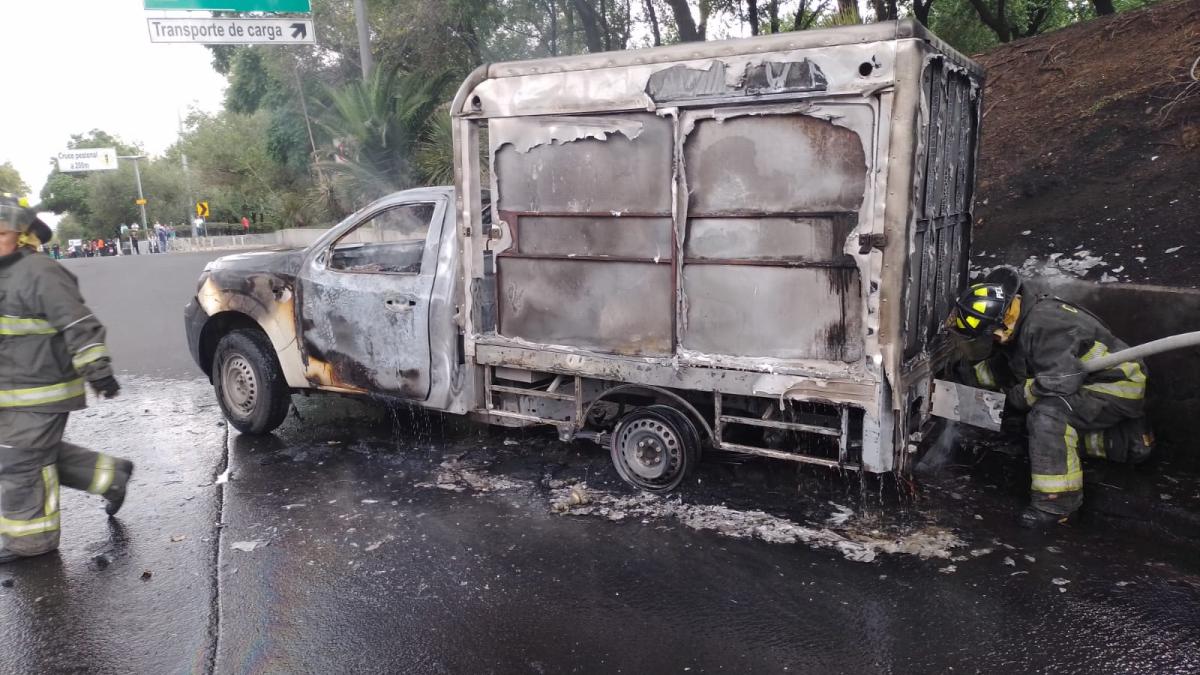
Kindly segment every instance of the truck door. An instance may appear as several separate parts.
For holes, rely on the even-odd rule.
[[[429,331],[431,303],[442,225],[447,206],[445,199],[430,198],[384,204],[367,212],[326,246],[315,247],[306,259],[300,282],[300,330],[309,381],[318,386],[387,394],[415,400],[427,399],[430,389],[430,358]]]

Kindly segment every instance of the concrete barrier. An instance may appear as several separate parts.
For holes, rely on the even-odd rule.
[[[1200,330],[1200,290],[1144,285],[1112,283],[1102,284],[1063,277],[1041,277],[1026,281],[1027,290],[1053,295],[1086,308],[1104,320],[1117,336],[1132,346],[1170,335]],[[1148,370],[1148,405],[1149,415],[1159,439],[1187,448],[1195,448],[1200,431],[1200,348],[1186,348],[1149,357],[1146,361]]]
[[[179,237],[172,241],[170,246],[171,250],[183,252],[215,250],[233,250],[249,248],[303,248],[316,241],[326,230],[321,228],[293,228],[264,233],[241,235],[224,235],[189,238]]]

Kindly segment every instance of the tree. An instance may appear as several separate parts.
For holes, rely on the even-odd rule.
[[[679,40],[683,42],[703,41],[704,37],[692,16],[691,9],[687,0],[664,0],[672,12],[674,17]],[[703,27],[703,18],[701,24]]]
[[[358,207],[393,190],[414,185],[418,179],[410,161],[416,145],[433,113],[442,102],[440,93],[448,79],[447,74],[406,73],[394,68],[387,69],[380,67],[364,82],[355,81],[327,92],[330,102],[319,117],[321,125],[332,142],[329,152],[332,160],[321,165],[339,177],[343,195]]]
[[[0,165],[0,193],[11,193],[15,195],[22,196],[28,195],[30,189],[11,162],[7,161]]]
[[[1045,28],[1054,8],[1054,0],[1015,0],[1011,6],[1007,0],[969,0],[983,24],[995,33],[1000,42],[1007,42],[1037,34]]]
[[[77,217],[72,214],[68,214],[60,219],[55,228],[55,238],[60,245],[65,247],[70,240],[88,238],[82,224]]]
[[[58,214],[73,213],[85,229],[92,226],[89,201],[90,177],[112,172],[72,173],[60,173],[55,165],[50,172],[40,194],[42,208]],[[127,143],[118,137],[100,129],[93,129],[85,133],[71,135],[67,145],[69,149],[114,147],[118,155],[137,155],[142,153],[140,145]]]

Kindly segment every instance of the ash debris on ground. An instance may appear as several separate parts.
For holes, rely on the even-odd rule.
[[[873,562],[880,553],[914,555],[921,558],[950,558],[952,549],[965,546],[965,542],[952,532],[932,527],[907,532],[899,531],[889,534],[876,530],[857,530],[844,519],[845,529],[805,525],[758,510],[740,510],[721,505],[687,503],[681,497],[664,497],[647,493],[619,495],[589,489],[585,484],[553,490],[551,496],[554,511],[577,516],[595,516],[618,522],[630,519],[671,519],[693,530],[709,531],[735,539],[756,539],[775,544],[802,544],[836,550],[849,560],[860,562]]]
[[[929,524],[877,526],[855,516],[853,509],[835,502],[827,502],[830,511],[817,520],[820,524],[808,524],[756,509],[735,508],[727,505],[696,502],[679,495],[661,496],[643,492],[633,492],[620,486],[592,486],[581,477],[554,478],[549,472],[538,481],[521,479],[492,471],[490,465],[500,460],[499,455],[521,455],[507,442],[491,456],[476,452],[469,461],[461,453],[441,462],[433,471],[432,479],[415,483],[415,487],[469,493],[481,497],[490,493],[520,490],[541,496],[541,502],[553,513],[582,517],[591,516],[614,522],[641,521],[647,524],[652,521],[674,522],[692,530],[712,532],[733,539],[754,539],[773,544],[800,544],[835,550],[851,561],[872,562],[881,554],[911,555],[922,559],[951,557],[953,549],[965,546],[965,542],[951,531]]]

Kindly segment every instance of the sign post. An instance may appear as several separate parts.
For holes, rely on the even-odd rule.
[[[146,200],[144,197],[138,160],[146,157],[145,156],[121,156],[120,159],[129,159],[133,161],[138,193],[138,198],[137,203],[140,209],[142,226],[143,231],[148,231],[148,221],[145,206]]]

